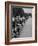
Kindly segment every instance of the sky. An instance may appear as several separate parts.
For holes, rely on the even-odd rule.
[[[32,13],[32,8],[23,8],[24,12],[27,13]]]

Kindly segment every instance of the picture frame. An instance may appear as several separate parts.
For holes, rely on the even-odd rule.
[[[37,4],[36,3],[25,3],[25,2],[11,2],[11,1],[7,1],[7,2],[5,2],[5,44],[9,45],[10,44],[36,43],[37,42]],[[11,15],[15,15],[16,13],[17,12],[18,14],[15,16],[15,19],[16,19],[16,16],[19,15],[23,13],[24,16],[24,12],[21,13],[21,11],[19,10],[20,12],[17,12],[17,10],[16,10],[16,12],[13,11],[13,10],[15,10],[16,7],[17,9],[20,8],[20,9],[23,9],[27,14],[26,15],[28,15],[29,13],[32,13],[30,15],[33,15],[31,17],[32,18],[32,22],[31,23],[32,23],[31,25],[32,25],[32,31],[31,31],[31,34],[28,33],[28,32],[30,32],[30,31],[26,32],[27,33],[27,38],[26,35],[21,35],[20,37],[17,37],[18,35],[15,34],[15,36],[13,35],[14,37],[12,37],[12,35],[10,34],[14,32],[11,32],[11,31],[13,27],[12,27],[12,21],[13,19],[11,20],[12,17],[14,17],[14,16]],[[27,31],[27,29],[29,30],[30,29],[30,26],[29,26],[29,28],[25,29]],[[27,16],[25,16],[27,20],[28,20]],[[29,9],[29,10],[26,10],[26,9]],[[30,25],[27,23],[27,25]],[[17,18],[19,18],[18,16]],[[10,39],[12,39],[11,41]],[[18,22],[18,19],[17,19]],[[31,19],[29,20],[30,21]],[[15,20],[16,23],[16,20]],[[14,7],[12,8],[12,7]],[[17,7],[19,7],[17,8]],[[12,10],[12,9],[14,9]],[[32,35],[30,36],[30,35]],[[20,38],[20,37],[22,37]],[[12,12],[13,11],[13,12]],[[13,13],[13,14],[12,14]],[[15,13],[15,14],[14,14]],[[18,24],[18,23],[17,23]],[[15,24],[14,24],[15,25]],[[14,28],[15,29],[15,28]],[[21,29],[20,29],[21,30]],[[23,29],[24,30],[24,29]],[[18,30],[17,30],[18,31]],[[11,33],[10,32],[11,32]],[[13,38],[13,39],[12,38]]]

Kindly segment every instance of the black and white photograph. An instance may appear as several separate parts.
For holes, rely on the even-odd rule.
[[[5,17],[6,21],[6,26],[5,39],[7,41],[4,41],[8,44],[9,43],[10,44],[14,44],[27,43],[37,42],[37,4],[35,3],[36,4],[32,3],[28,3],[16,2],[6,2],[6,7],[5,5],[6,10],[6,14],[5,12],[6,16],[5,15],[6,19]]]
[[[16,7],[12,6],[11,9],[12,13],[11,14],[11,38],[21,38],[28,37],[32,37],[32,8],[30,7],[24,7],[24,8],[19,6],[18,8],[18,6]]]

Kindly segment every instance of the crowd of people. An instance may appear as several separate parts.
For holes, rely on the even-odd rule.
[[[21,32],[24,26],[24,24],[29,17],[29,16],[32,17],[32,14],[31,13],[27,14],[29,13],[24,13],[24,10],[21,8],[13,8],[12,12],[13,10],[13,14],[11,18],[12,18],[11,21],[12,30],[11,31],[12,36],[10,37],[14,38],[18,38],[20,36],[20,32]]]

